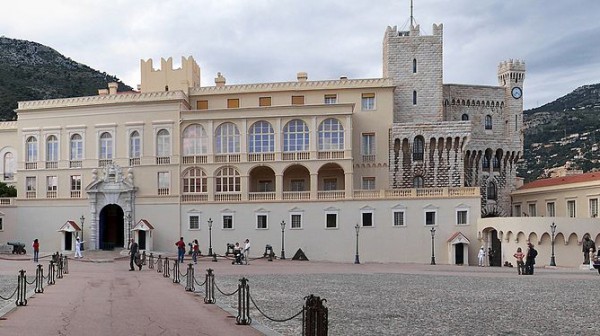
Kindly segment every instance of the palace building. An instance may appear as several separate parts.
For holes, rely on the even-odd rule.
[[[255,256],[262,255],[265,244],[271,244],[275,251],[287,249],[288,258],[301,248],[310,260],[353,261],[357,250],[364,261],[428,262],[434,253],[439,263],[474,264],[479,245],[477,223],[480,217],[511,215],[511,192],[517,187],[516,164],[523,152],[522,95],[525,63],[515,60],[502,61],[497,70],[498,86],[443,84],[443,25],[433,25],[433,35],[422,35],[419,26],[411,25],[406,32],[388,26],[383,37],[383,67],[382,78],[313,80],[303,71],[291,82],[229,84],[220,72],[213,86],[200,86],[201,69],[192,57],[182,57],[180,67],[174,70],[171,58],[161,60],[160,69],[155,69],[152,60],[141,61],[141,84],[137,92],[117,92],[116,82],[94,96],[19,102],[17,121],[0,123],[0,179],[18,188],[17,199],[0,199],[0,240],[32,241],[36,237],[50,250],[72,251],[74,236],[82,236],[87,249],[126,248],[129,236],[139,241],[142,249],[172,252],[180,235],[188,242],[199,239],[202,252],[225,253],[226,244],[250,238]]]

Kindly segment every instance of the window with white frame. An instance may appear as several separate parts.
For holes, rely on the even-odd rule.
[[[229,213],[227,214],[222,214],[222,228],[225,229],[233,229],[234,227],[234,215]]]
[[[70,178],[70,191],[81,191],[82,185],[81,175],[71,175]]]
[[[13,180],[15,172],[16,172],[16,167],[14,155],[12,152],[6,152],[4,155],[3,168],[4,180]]]
[[[593,199],[589,199],[589,206],[590,216],[591,218],[595,218],[598,217],[598,198],[591,198]]]
[[[376,188],[376,178],[374,177],[362,177],[362,189],[365,190],[375,190]]]
[[[375,161],[375,134],[373,133],[363,133],[362,136],[361,141],[361,145],[362,157],[364,162],[370,162]]]
[[[546,205],[546,216],[550,217],[554,217],[556,216],[555,203],[556,202],[547,202]]]
[[[129,145],[129,158],[133,159],[140,158],[141,156],[141,140],[140,133],[136,130],[135,130],[130,134]]]
[[[364,227],[373,227],[374,225],[374,210],[370,209],[365,209],[367,210],[361,210],[361,226]]]
[[[264,213],[257,213],[256,216],[256,228],[259,229],[268,229],[268,215]]]
[[[466,209],[457,209],[456,212],[456,224],[459,225],[467,225],[469,224],[468,219],[468,210]]]
[[[158,172],[157,176],[158,178],[158,195],[169,195],[170,193],[170,172]]]
[[[532,203],[528,204],[528,209],[529,215],[530,217],[534,217],[537,216],[537,212],[536,205],[535,203]]]
[[[338,224],[339,210],[326,210],[325,213],[325,227],[328,229],[333,229],[338,228]]]
[[[436,219],[437,211],[433,210],[426,210],[425,213],[425,225],[432,226],[436,225]]]
[[[111,133],[107,132],[103,132],[100,136],[99,143],[99,159],[102,160],[108,160],[113,158],[113,141]]]
[[[58,181],[58,177],[56,176],[48,176],[46,177],[47,183],[47,191],[57,191]]]
[[[236,168],[232,167],[222,167],[217,173],[215,177],[216,183],[215,182],[216,192],[240,192],[240,177],[239,173]]]
[[[288,122],[285,126],[283,130],[283,148],[284,152],[297,152],[308,151],[309,147],[309,129],[305,122],[299,119],[295,119]]]
[[[240,153],[240,134],[237,126],[233,123],[229,122],[225,122],[217,127],[216,132],[215,153],[220,154]]]
[[[576,201],[574,200],[568,200],[567,203],[567,216],[571,218],[575,218],[576,216]]]
[[[516,217],[521,217],[522,215],[521,205],[519,204],[515,204],[513,207],[514,211],[513,216]]]
[[[374,110],[375,108],[375,93],[363,93],[361,97],[361,108],[363,111]]]
[[[26,190],[29,191],[36,191],[36,177],[34,176],[29,176],[27,177],[26,178]]]
[[[81,135],[76,133],[76,134],[71,135],[70,142],[70,160],[73,161],[79,161],[83,159],[83,140]]]
[[[207,178],[206,174],[202,169],[198,168],[191,168],[183,172],[182,178],[183,182],[183,193],[207,193]]]
[[[344,150],[344,130],[342,125],[337,119],[333,118],[328,118],[322,122],[319,126],[318,131],[318,151]]]
[[[58,152],[59,146],[58,139],[55,135],[51,135],[47,137],[46,144],[46,161],[49,162],[57,162],[59,158],[59,154]]]
[[[31,136],[27,138],[26,143],[26,162],[36,162],[38,159],[38,147],[37,138],[33,136]]]
[[[196,230],[200,229],[200,216],[197,214],[193,214],[188,216],[189,229],[192,230]]]
[[[272,125],[268,122],[263,120],[255,123],[250,127],[249,134],[249,153],[269,153],[274,152],[274,131]]]
[[[400,227],[405,226],[405,211],[403,210],[393,210],[393,226],[396,227]]]
[[[324,104],[336,104],[337,100],[337,95],[335,94],[325,94],[324,97]]]
[[[157,132],[156,141],[156,156],[159,157],[166,157],[170,156],[171,144],[169,131],[165,129],[162,129]]]
[[[290,217],[291,229],[301,229],[302,227],[302,213],[298,212],[294,213],[290,213]]]
[[[208,137],[206,132],[203,126],[199,124],[192,124],[185,128],[183,135],[183,150],[184,156],[202,155],[207,153],[208,149]]]

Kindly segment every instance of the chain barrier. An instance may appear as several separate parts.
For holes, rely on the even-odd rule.
[[[292,316],[288,318],[283,319],[279,319],[273,318],[265,314],[258,306],[255,302],[252,296],[250,294],[250,300],[253,305],[260,313],[263,316],[269,320],[273,321],[274,322],[286,322],[291,320],[299,316],[303,313],[304,310],[302,308],[299,312]]]
[[[173,269],[173,283],[180,283],[180,276],[179,267],[180,263],[178,259],[177,261],[174,262]]]
[[[239,290],[239,286],[238,285],[238,289],[237,289],[233,292],[229,294],[226,293],[221,290],[216,283],[214,284],[217,289],[222,295],[227,296],[231,296],[237,294]]]
[[[250,292],[248,283],[248,279],[243,277],[239,281],[241,282],[238,286],[238,315],[236,318],[236,324],[241,325],[249,325],[252,320],[250,316],[249,309],[249,298]]]
[[[303,309],[303,313],[302,336],[327,336],[328,332],[328,308],[322,304],[328,300],[312,295],[305,297],[306,301],[305,307]]]
[[[55,283],[55,273],[54,260],[50,260],[49,262],[48,275],[48,280],[47,284],[50,285],[54,285]]]
[[[23,306],[27,305],[26,292],[27,281],[26,280],[25,270],[20,270],[19,272],[17,290],[17,296],[16,305],[19,306]]]
[[[44,278],[43,273],[43,266],[40,264],[38,264],[36,269],[35,288],[35,293],[43,293],[44,290],[43,287]]]

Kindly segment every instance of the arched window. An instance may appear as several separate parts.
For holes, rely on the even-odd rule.
[[[485,129],[487,130],[491,130],[492,128],[492,116],[490,115],[486,115],[485,118]]]
[[[70,160],[73,161],[79,161],[83,159],[83,142],[82,138],[80,134],[73,134],[70,139]]]
[[[494,170],[498,170],[500,167],[500,158],[499,160],[498,156],[494,156],[492,160],[493,168]]]
[[[166,157],[170,156],[170,134],[167,129],[162,129],[158,131],[156,141],[156,156],[159,157]]]
[[[308,151],[309,147],[309,130],[305,122],[299,119],[295,119],[288,122],[285,126],[283,130],[284,135],[283,140],[283,148],[284,152],[297,152]]]
[[[141,140],[140,135],[138,131],[134,131],[130,134],[129,145],[129,157],[132,158],[140,158],[141,156]]]
[[[413,188],[423,188],[424,186],[424,180],[422,176],[415,176],[413,179]]]
[[[240,176],[238,171],[233,167],[222,167],[217,173],[215,177],[215,182],[216,192],[240,192]]]
[[[265,153],[274,152],[274,132],[272,127],[270,123],[266,121],[258,121],[251,126],[249,132],[249,153]]]
[[[198,168],[192,168],[183,173],[183,193],[207,193],[207,178],[205,173],[202,169]]]
[[[26,162],[36,162],[38,159],[38,147],[37,138],[33,136],[31,136],[27,138],[26,143],[27,152],[26,153]]]
[[[208,137],[206,132],[203,126],[198,124],[192,124],[185,128],[183,135],[183,150],[184,156],[199,155],[206,154],[208,146]]]
[[[422,161],[424,158],[424,141],[423,137],[419,136],[418,136],[414,138],[413,149],[413,161]]]
[[[417,73],[417,60],[415,59],[413,59],[413,73]]]
[[[417,105],[417,91],[415,91],[417,90],[413,91],[413,105]]]
[[[490,182],[487,186],[487,199],[492,200],[496,200],[497,198],[497,190],[496,186],[494,182]]]
[[[47,138],[46,143],[46,161],[49,162],[57,162],[58,160],[58,140],[56,136],[55,135],[51,135]]]
[[[219,154],[238,153],[240,152],[240,134],[238,129],[236,125],[230,122],[225,122],[217,127],[216,132],[215,152]]]
[[[99,152],[99,159],[102,160],[112,159],[113,157],[113,144],[112,135],[108,132],[104,132],[100,135]]]
[[[463,121],[468,121],[469,119],[469,118],[468,114],[462,114],[461,119]]]
[[[344,130],[340,122],[336,119],[332,118],[328,118],[322,122],[319,126],[318,133],[318,151],[340,150],[344,150]]]
[[[6,152],[4,156],[3,165],[4,179],[7,180],[12,180],[14,177],[14,173],[16,172],[16,168],[14,156],[12,152]]]
[[[485,169],[489,169],[490,167],[490,157],[486,155],[484,155],[482,159],[482,168]]]

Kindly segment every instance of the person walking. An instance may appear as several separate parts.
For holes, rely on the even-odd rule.
[[[530,241],[528,244],[528,249],[526,257],[525,268],[525,274],[529,275],[533,275],[534,271],[535,259],[537,255],[538,254],[533,245]]]
[[[39,256],[39,242],[37,238],[35,239],[34,240],[32,245],[33,253],[33,260],[34,262],[38,262]]]
[[[199,246],[198,241],[199,240],[195,239],[192,244],[192,259],[195,265],[196,263],[197,265],[197,257],[199,253]]]
[[[484,246],[481,246],[481,247],[478,253],[478,266],[483,267],[485,263],[485,253]]]
[[[130,252],[129,250],[130,256],[130,270],[128,271],[134,271],[135,269],[134,265],[136,260],[136,255],[138,255],[139,251],[139,247],[137,243],[135,242],[134,238],[131,238],[130,241]],[[141,263],[140,265],[140,271],[141,269]],[[138,258],[140,257],[138,256],[137,256]]]
[[[82,258],[81,247],[82,242],[79,237],[76,238],[75,247],[75,254],[74,258]]]
[[[181,239],[175,243],[178,249],[178,262],[182,263],[184,262],[185,248],[186,247],[183,236],[179,238]]]
[[[525,255],[520,247],[518,247],[516,253],[513,255],[516,259],[518,274],[521,275],[525,274],[525,268],[523,258],[524,260]]]

